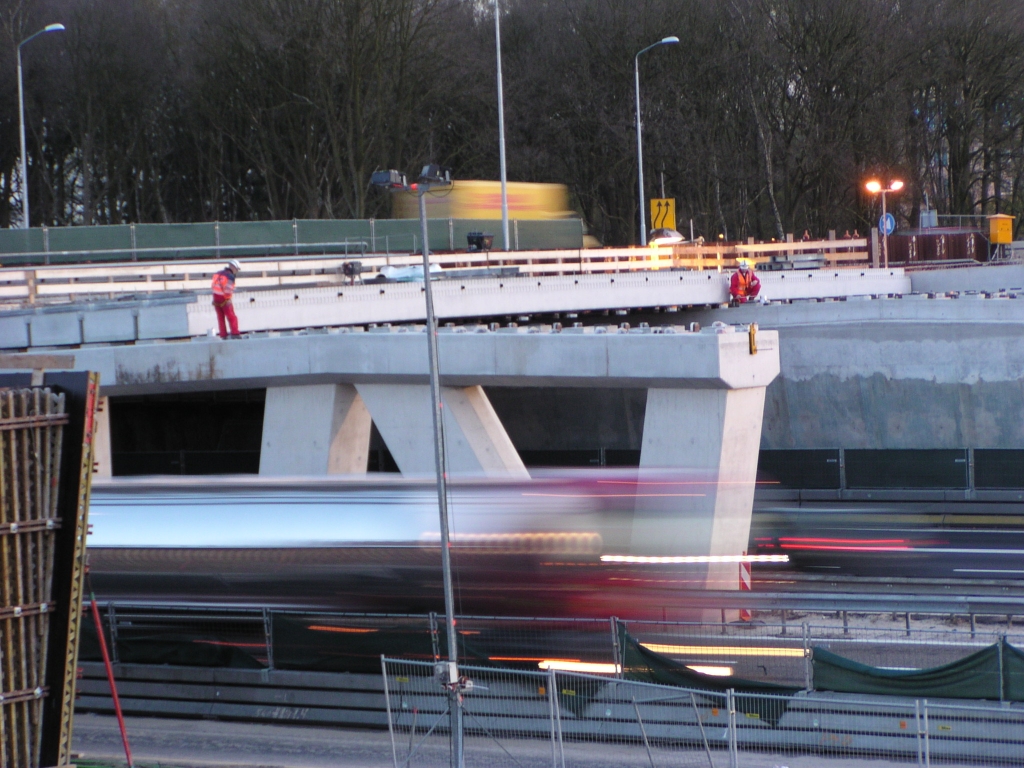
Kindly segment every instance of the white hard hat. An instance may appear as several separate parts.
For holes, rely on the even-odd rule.
[[[233,259],[228,261],[227,266],[232,269],[236,272],[241,272],[241,264],[237,260]]]

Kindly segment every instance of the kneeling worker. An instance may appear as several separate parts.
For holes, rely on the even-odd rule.
[[[219,327],[219,334],[222,339],[228,337],[228,323],[230,327],[230,336],[239,337],[238,319],[233,308],[232,298],[235,290],[235,279],[241,268],[240,263],[236,260],[231,260],[224,269],[214,275],[212,281],[213,303],[217,316]]]
[[[730,295],[733,304],[742,304],[755,300],[759,293],[761,284],[753,269],[751,269],[749,261],[741,258],[738,262],[738,271],[732,275],[730,286]]]

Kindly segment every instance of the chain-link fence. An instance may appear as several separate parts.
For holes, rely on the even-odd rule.
[[[465,766],[550,766],[554,768],[613,765],[725,767],[764,765],[774,756],[815,756],[821,764],[866,765],[878,760],[927,766],[938,764],[964,766],[1020,764],[1024,750],[1024,708],[1017,706],[964,706],[913,699],[890,700],[808,693],[786,696],[686,689],[554,670],[539,672],[467,666],[459,668],[465,682],[456,712],[461,718]],[[429,663],[381,658],[386,703],[395,767],[449,765],[452,746],[452,700]]]
[[[685,691],[631,681],[551,670],[540,672],[464,666],[459,669],[466,679],[456,717],[461,717],[465,765],[566,767],[603,765],[714,766],[712,753],[727,751],[730,745],[721,726],[728,722],[728,696],[713,693]],[[433,664],[383,659],[385,691],[395,766],[447,765],[450,758],[452,724],[449,693],[436,679]]]
[[[553,666],[563,671],[614,673],[622,661],[617,628],[625,629],[640,645],[698,672],[811,689],[813,682],[811,655],[816,646],[864,665],[893,670],[929,668],[949,664],[1005,639],[1011,644],[1024,649],[1024,633],[1008,631],[1005,624],[921,629],[903,626],[880,627],[803,622],[772,623],[752,622],[712,623],[467,616],[458,618],[459,657],[470,663],[537,671]],[[202,609],[108,603],[102,612],[112,654],[120,662],[351,672],[373,672],[381,655],[423,661],[446,658],[445,633],[437,628],[444,618],[431,614],[396,615],[290,611],[269,609]],[[91,643],[83,647],[83,658],[89,659]]]

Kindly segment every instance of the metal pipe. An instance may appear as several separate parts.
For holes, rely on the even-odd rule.
[[[500,7],[499,0],[495,0],[494,16],[495,20],[496,52],[496,66],[498,113],[499,143],[499,157],[500,173],[503,250],[508,251],[510,242],[507,185],[506,153],[504,115],[502,65],[501,56]]]
[[[17,47],[17,67],[19,115],[21,182],[21,189],[23,208],[23,218],[22,229],[28,229],[30,225],[26,146],[23,74],[21,51],[22,47],[39,36],[49,32],[64,31],[65,27],[61,24],[50,24],[21,41]]]
[[[21,47],[27,40],[17,46],[17,70],[19,114],[20,154],[21,190],[23,217],[22,229],[29,229],[29,209],[26,152],[25,120]]]
[[[644,190],[642,144],[642,134],[639,81],[639,57],[643,51],[636,54],[634,71],[635,79],[635,107],[636,111],[635,120],[636,140],[637,144],[639,219],[640,224],[639,241],[641,246],[646,246],[647,242]]]
[[[448,665],[447,688],[450,701],[451,731],[451,765],[455,768],[463,768],[462,722],[462,701],[458,688],[459,678],[457,665],[458,661],[450,551],[447,497],[447,479],[442,405],[440,388],[436,321],[433,304],[430,271],[428,226],[424,196],[429,189],[429,183],[421,183],[417,189],[423,247],[424,290],[426,305],[430,385],[433,413],[435,464],[436,469],[444,594],[448,651]]]
[[[107,676],[114,708],[126,757],[128,768],[134,768],[134,764],[121,706],[118,694],[112,665],[110,659],[97,603],[94,594],[90,587],[90,599],[91,611],[96,628],[101,652]]]
[[[669,44],[676,44],[680,41],[674,36],[669,36],[644,48],[635,55],[634,60],[635,92],[635,124],[637,147],[638,177],[638,190],[640,233],[640,246],[647,246],[647,240],[643,168],[642,131],[640,100],[639,67],[639,59],[641,55],[658,46]]]

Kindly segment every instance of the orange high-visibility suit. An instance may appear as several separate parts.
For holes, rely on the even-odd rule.
[[[754,299],[758,296],[761,285],[758,278],[752,269],[736,271],[732,276],[730,284],[730,293],[732,300],[738,303],[746,303]]]
[[[235,272],[228,267],[214,274],[212,282],[213,303],[217,316],[219,328],[219,334],[221,338],[227,338],[229,324],[231,336],[239,336],[238,320],[233,307],[232,299],[235,289]]]

